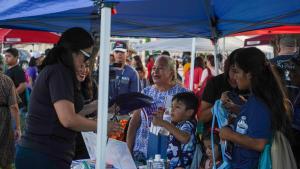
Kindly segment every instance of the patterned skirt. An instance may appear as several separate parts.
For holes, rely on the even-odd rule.
[[[14,159],[15,151],[14,134],[12,126],[12,120],[11,115],[8,108],[4,107],[0,107],[0,167],[5,167],[12,164]]]

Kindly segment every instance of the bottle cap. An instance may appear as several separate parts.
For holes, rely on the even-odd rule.
[[[155,157],[154,161],[155,159],[156,161],[161,159],[161,155],[160,154],[156,154]]]

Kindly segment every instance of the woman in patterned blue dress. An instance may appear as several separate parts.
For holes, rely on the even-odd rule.
[[[141,92],[153,98],[154,102],[151,107],[146,108],[134,112],[131,120],[129,126],[127,136],[127,143],[130,150],[133,155],[134,159],[138,161],[145,161],[147,158],[147,151],[150,125],[152,121],[153,117],[153,113],[157,111],[157,108],[165,104],[165,101],[169,98],[178,93],[186,92],[188,90],[176,83],[176,66],[175,62],[172,58],[168,56],[163,55],[158,57],[152,69],[151,73],[154,83],[153,85],[146,88]]]

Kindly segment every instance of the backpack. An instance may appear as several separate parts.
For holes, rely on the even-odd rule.
[[[273,169],[280,169],[284,168],[293,169],[297,169],[297,167],[295,159],[290,145],[289,142],[282,132],[278,131],[274,133],[274,135],[271,148],[272,168]]]
[[[295,159],[290,145],[289,142],[282,132],[278,131],[276,131],[270,144],[265,145],[264,151],[262,153],[260,157],[258,169],[281,169],[285,168],[290,169],[297,169],[297,167]]]

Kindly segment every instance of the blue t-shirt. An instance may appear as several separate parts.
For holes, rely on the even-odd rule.
[[[110,80],[109,92],[109,96],[110,100],[114,100],[118,95],[133,92],[139,92],[140,90],[139,88],[140,84],[138,74],[131,66],[125,65],[123,69],[117,70],[115,70],[116,76],[116,78],[112,80]]]
[[[234,128],[237,132],[237,124],[239,120],[240,120],[242,116],[246,116],[246,122],[248,126],[246,133],[246,135],[252,138],[261,139],[270,139],[272,134],[271,123],[271,113],[268,107],[258,98],[253,95],[249,97],[249,98],[245,105],[243,106],[239,115],[235,121]],[[239,145],[234,145],[233,154],[233,158],[232,163],[234,169],[252,169],[258,166],[259,158],[261,153],[256,151],[245,148]]]
[[[169,136],[169,142],[167,152],[167,156],[170,161],[170,169],[173,169],[177,167],[181,167],[185,168],[190,166],[192,162],[194,153],[195,151],[196,139],[195,135],[196,129],[195,124],[189,121],[185,121],[176,125],[176,128],[180,129],[180,130],[190,134],[190,139],[188,143],[187,144],[183,144],[181,143],[172,135]],[[181,157],[179,154],[179,145],[181,148]]]
[[[38,72],[37,74],[37,68],[35,67],[28,67],[26,71],[26,73],[27,73],[29,77],[31,77],[33,83],[34,83],[37,77]]]

